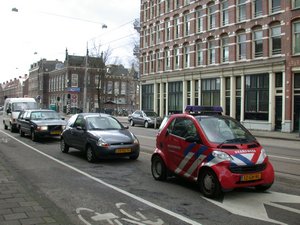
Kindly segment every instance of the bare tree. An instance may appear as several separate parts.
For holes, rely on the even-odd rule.
[[[101,94],[102,89],[101,84],[101,79],[102,81],[106,74],[106,64],[108,61],[112,53],[112,49],[108,48],[104,51],[105,52],[101,51],[101,45],[99,42],[98,44],[94,42],[92,47],[91,50],[91,55],[93,58],[92,62],[93,66],[100,69],[100,71],[99,78],[98,78],[96,86],[97,86],[97,99],[99,110],[101,111],[102,108],[101,103]]]

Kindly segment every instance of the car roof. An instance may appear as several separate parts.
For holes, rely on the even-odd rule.
[[[113,117],[111,115],[103,113],[80,113],[76,114],[77,116],[81,115],[86,118],[87,117],[94,117],[98,116],[103,117]]]
[[[57,112],[55,110],[47,109],[27,109],[22,111],[33,112]]]

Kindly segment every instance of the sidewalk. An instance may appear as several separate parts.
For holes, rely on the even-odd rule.
[[[31,184],[22,178],[15,168],[11,168],[10,163],[6,161],[1,152],[0,153],[0,225],[31,225],[35,224],[42,225],[59,225],[72,224],[69,220],[64,214],[57,206],[36,190],[36,188]]]

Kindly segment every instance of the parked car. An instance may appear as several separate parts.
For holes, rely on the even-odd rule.
[[[128,127],[124,127],[117,119],[110,115],[99,113],[81,113],[72,116],[68,121],[66,128],[61,135],[61,143],[60,148],[63,153],[68,153],[70,147],[74,148],[83,152],[86,154],[86,158],[88,162],[94,162],[98,159],[110,157],[128,157],[133,160],[137,159],[139,157],[140,145],[136,136],[128,130]]]
[[[162,121],[162,118],[158,116],[156,112],[152,111],[150,111],[144,110],[146,111],[141,110],[137,110],[128,116],[128,120],[131,126],[140,125],[144,126],[145,128],[152,127],[156,128],[159,127]]]
[[[271,187],[274,181],[274,169],[264,149],[250,132],[237,121],[230,117],[221,114],[223,108],[217,107],[210,107],[188,106],[185,113],[171,115],[165,118],[159,130],[156,141],[156,148],[151,159],[151,168],[154,179],[159,180],[166,180],[169,175],[175,175],[186,178],[197,183],[204,196],[214,198],[221,196],[222,192],[231,190],[235,188],[248,187],[253,187],[261,192]]]
[[[3,114],[3,121],[4,129],[10,129],[11,132],[18,131],[17,122],[18,117],[20,113],[22,110],[33,109],[37,109],[38,107],[36,100],[33,98],[6,98],[4,103]]]
[[[34,110],[25,110],[20,113],[17,120],[17,126],[19,130],[20,136],[30,135],[33,141],[38,141],[41,137],[50,136],[60,136],[67,123],[57,112],[53,110],[43,109],[36,109]]]

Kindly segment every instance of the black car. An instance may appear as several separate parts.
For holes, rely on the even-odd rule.
[[[152,111],[144,110],[146,111],[140,110],[136,110],[135,112],[128,116],[128,120],[131,126],[137,125],[141,125],[145,127],[146,128],[151,127],[158,128],[160,125],[162,121],[162,118],[158,116],[156,112]]]
[[[94,162],[98,159],[109,157],[128,157],[134,160],[139,157],[140,145],[136,136],[128,130],[128,127],[124,127],[117,119],[110,115],[99,113],[81,113],[72,116],[69,120],[66,128],[61,135],[61,143],[60,148],[63,153],[68,153],[70,146],[85,153],[88,162]]]
[[[20,136],[30,135],[32,140],[35,141],[42,137],[49,136],[60,136],[62,132],[66,125],[66,121],[54,110],[42,109],[37,109],[33,110],[25,110],[20,113],[17,120],[17,126],[19,130]]]

